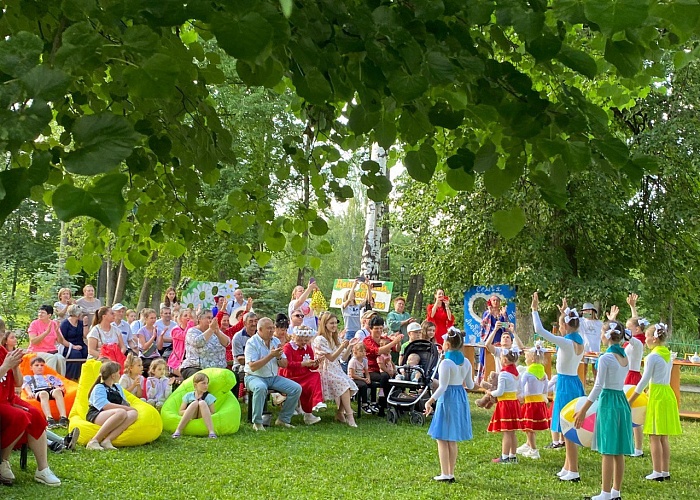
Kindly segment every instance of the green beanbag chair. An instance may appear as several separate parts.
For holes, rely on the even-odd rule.
[[[233,434],[239,429],[241,412],[238,401],[231,392],[236,380],[234,373],[228,369],[216,368],[208,368],[201,371],[209,377],[208,392],[216,397],[216,401],[214,405],[215,411],[212,417],[215,432],[219,435]],[[185,394],[194,390],[193,377],[189,377],[166,400],[161,410],[161,417],[164,430],[172,434],[177,428],[181,419],[179,412]],[[182,434],[192,436],[208,436],[208,431],[202,418],[189,421]]]
[[[90,392],[98,376],[102,362],[93,359],[85,362],[82,369],[75,400],[69,415],[69,430],[76,428],[80,429],[78,444],[86,445],[95,435],[99,431],[99,426],[89,422],[85,419],[89,406],[88,400]],[[137,420],[122,433],[112,444],[117,447],[134,446],[146,444],[155,440],[162,434],[162,424],[160,416],[155,408],[136,397],[124,389],[128,403],[139,412]]]

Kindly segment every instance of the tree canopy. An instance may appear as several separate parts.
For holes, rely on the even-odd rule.
[[[665,56],[679,69],[697,56],[697,49],[683,50],[700,28],[700,5],[693,1],[629,0],[322,0],[318,1],[252,0],[179,1],[175,0],[6,0],[0,19],[0,143],[7,166],[0,174],[0,220],[4,222],[25,198],[49,204],[62,221],[84,216],[95,218],[93,254],[102,254],[110,240],[103,227],[115,233],[110,252],[131,267],[143,266],[156,248],[176,256],[214,232],[227,236],[236,254],[264,262],[295,238],[324,235],[329,228],[322,214],[332,198],[347,199],[354,193],[345,180],[348,168],[340,153],[376,142],[387,149],[398,143],[391,160],[401,160],[412,178],[426,184],[439,172],[438,193],[447,197],[482,186],[494,199],[504,195],[517,179],[525,178],[537,195],[556,208],[567,204],[569,178],[586,173],[635,182],[658,166],[643,150],[633,153],[614,119],[666,78]],[[225,166],[236,166],[236,109],[219,106],[222,89],[233,85],[252,89],[261,87],[292,95],[289,106],[301,125],[284,137],[276,159],[263,164],[227,195],[228,212],[202,202],[204,192],[219,181]],[[265,193],[268,187],[284,181],[293,173],[307,176],[316,202],[281,216]],[[522,205],[491,213],[493,224],[505,238],[519,233],[528,218]],[[362,179],[372,199],[385,198],[393,188],[373,161],[364,162]],[[328,241],[319,238],[320,254],[329,250]]]

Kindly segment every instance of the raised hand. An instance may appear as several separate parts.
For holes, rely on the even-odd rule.
[[[563,313],[564,311],[568,306],[567,300],[565,296],[563,299],[562,297],[562,305],[560,306],[558,306],[560,313]]]
[[[630,293],[632,294],[629,294],[626,300],[627,304],[631,307],[636,307],[636,304],[638,299],[638,295],[634,293]]]
[[[539,303],[538,293],[536,292],[534,292],[532,298],[531,307],[532,311],[538,311]]]
[[[609,321],[614,321],[619,313],[619,307],[615,305],[612,305],[610,310],[611,311],[606,313],[606,315]]]

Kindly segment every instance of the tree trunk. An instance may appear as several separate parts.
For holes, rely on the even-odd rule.
[[[176,289],[178,287],[181,277],[182,266],[183,262],[183,258],[181,257],[176,259],[174,267],[173,277],[171,283],[171,287]]]
[[[668,309],[668,316],[667,320],[668,330],[668,334],[669,338],[672,335],[673,331],[673,327],[674,305],[674,300],[672,297],[669,302]]]
[[[310,121],[308,121],[304,134],[304,141],[305,157],[310,158],[314,136],[312,125]],[[307,170],[303,175],[303,196],[302,205],[307,211],[310,207],[310,191],[311,187],[310,182],[310,176]],[[297,286],[306,286],[306,281],[305,276],[307,268],[305,264],[305,266],[298,268],[297,279]],[[309,233],[307,228],[303,233],[303,236],[307,242],[307,246],[301,251],[302,255],[306,255],[308,252]],[[312,168],[313,162],[309,162],[309,168]]]
[[[361,274],[367,278],[375,280],[379,279],[380,274],[382,242],[382,235],[379,229],[380,220],[384,211],[383,204],[368,199],[366,215],[365,233],[361,265]],[[372,146],[371,158],[379,163],[380,167],[380,173],[386,176],[386,159],[387,155],[384,149],[374,143]]]
[[[408,291],[406,299],[406,311],[415,316],[415,312],[414,305],[416,296],[417,280],[417,276],[412,274],[409,278]]]
[[[102,264],[98,272],[97,286],[96,293],[97,298],[104,304],[106,303],[106,293],[107,275],[108,261],[105,259],[103,259]]]
[[[529,306],[524,311],[520,306],[520,304],[516,302],[516,332],[523,342],[528,345],[532,343],[534,328]]]
[[[122,302],[126,285],[128,278],[128,271],[122,259],[120,262],[117,281],[115,289],[114,298],[114,303],[118,303]]]
[[[162,302],[162,278],[156,278],[153,282],[151,302],[151,308],[155,310],[159,314],[160,303]]]
[[[60,224],[60,239],[58,255],[57,282],[60,287],[66,287],[70,285],[70,276],[66,269],[65,265],[67,258],[68,238],[66,224],[63,220]]]
[[[150,285],[150,281],[147,275],[145,275],[143,281],[141,289],[137,306],[137,312],[146,307],[149,297]]]
[[[415,307],[414,311],[414,315],[418,317],[424,317],[425,314],[423,300],[423,296],[424,278],[422,274],[416,275]]]
[[[105,305],[110,306],[114,303],[114,298],[119,267],[118,265],[113,266],[112,263],[111,258],[108,258],[107,263],[107,269],[106,292],[106,300]]]
[[[19,263],[19,258],[15,257],[14,264],[12,285],[11,292],[11,297],[13,301],[15,300],[18,281]],[[16,234],[19,234],[21,229],[21,220],[18,214],[16,217]]]

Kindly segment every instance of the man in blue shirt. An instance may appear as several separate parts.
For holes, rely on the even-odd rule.
[[[286,368],[288,362],[279,341],[274,335],[275,330],[273,321],[269,318],[261,318],[258,322],[258,332],[249,339],[245,346],[245,384],[247,389],[253,393],[252,400],[253,429],[257,431],[265,431],[262,415],[268,391],[271,389],[287,395],[275,425],[292,428],[291,418],[297,406],[302,389],[298,383],[278,375],[278,368]]]

